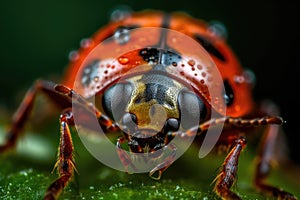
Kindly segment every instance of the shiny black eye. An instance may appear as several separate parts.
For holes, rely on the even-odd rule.
[[[170,132],[178,131],[180,124],[178,119],[174,118],[171,118],[167,119],[167,120],[164,126],[164,131],[165,133]]]
[[[106,90],[104,93],[102,102],[104,110],[108,115],[110,117],[116,121],[119,121],[124,114],[125,114],[125,110],[131,97],[132,91],[132,85],[129,83],[117,83]]]
[[[178,103],[180,111],[180,115],[181,117],[180,122],[183,128],[186,129],[190,128],[194,126],[198,125],[199,121],[205,118],[207,114],[207,110],[205,105],[201,98],[200,98],[195,94],[191,92],[187,91],[183,91],[179,93],[178,99]]]
[[[122,118],[122,122],[121,120],[122,125],[126,127],[130,130],[133,130],[136,126],[137,122],[137,118],[136,115],[129,113],[125,113],[123,117]]]

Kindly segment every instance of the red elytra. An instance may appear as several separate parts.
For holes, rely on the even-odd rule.
[[[222,55],[222,60],[214,55],[211,56],[223,80],[227,80],[233,91],[236,95],[234,100],[231,105],[226,107],[226,114],[222,110],[223,105],[219,105],[221,114],[234,117],[244,116],[252,111],[254,106],[252,94],[252,83],[248,81],[237,82],[235,77],[240,77],[244,78],[244,71],[234,53],[222,37],[217,37],[216,34],[209,30],[209,24],[199,19],[192,18],[191,16],[181,13],[173,13],[169,18],[169,24],[167,28],[184,34],[195,39],[196,35],[200,36],[211,43],[218,50],[218,54]],[[90,39],[89,45],[79,50],[76,59],[72,60],[71,61],[67,69],[63,83],[68,87],[73,88],[76,77],[81,70],[83,70],[83,62],[93,49],[106,39],[112,36],[119,27],[161,27],[164,19],[165,13],[157,11],[145,11],[132,14],[119,21],[110,23],[102,28],[93,35]],[[119,68],[124,73],[134,67],[146,63],[137,52],[131,52],[130,55],[124,55],[123,57],[128,60],[128,63],[117,62],[116,60],[118,59],[122,60],[122,57],[116,59],[111,65],[116,66],[120,65]],[[146,40],[136,40],[132,43],[145,47],[157,44],[160,37],[159,32],[158,32],[145,35],[137,35],[140,39],[142,36]],[[184,57],[191,48],[188,44],[180,42],[176,43],[173,43],[174,38],[170,33],[167,39],[167,44],[175,50],[180,49],[179,53]],[[110,53],[112,49],[119,49],[115,42],[111,41],[110,43],[101,45],[109,50],[105,51]],[[185,68],[183,71],[192,78],[187,78],[187,84],[194,81],[194,72]],[[209,95],[209,93],[201,93],[204,87],[201,86],[200,81],[196,79],[195,83],[200,87],[194,88],[203,95]],[[184,63],[185,66],[195,65],[191,67],[199,67],[192,59],[190,63]],[[214,100],[207,96],[206,98],[210,104],[215,102]],[[125,43],[122,47],[123,52],[127,48]],[[216,84],[216,80],[215,80],[211,82]],[[105,58],[107,55],[100,55]],[[79,85],[79,90],[83,89]],[[218,100],[222,103],[222,98]],[[216,86],[217,87],[221,87],[224,85]],[[110,77],[114,77],[113,73]],[[211,75],[213,77],[219,75]],[[134,40],[134,37],[129,40]],[[186,57],[185,61],[189,59]],[[150,35],[153,37],[147,37]],[[94,91],[98,92],[102,91]]]

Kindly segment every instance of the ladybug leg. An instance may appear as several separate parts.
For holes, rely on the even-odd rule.
[[[171,153],[165,158],[163,162],[159,164],[150,171],[149,174],[150,177],[155,180],[159,180],[161,178],[162,174],[175,160],[176,155],[176,151],[177,149],[175,145],[171,144],[168,145],[163,148],[169,148],[171,151]],[[156,177],[153,175],[157,172],[158,172],[158,176]]]
[[[242,199],[230,190],[236,179],[237,173],[238,162],[239,156],[241,152],[246,146],[246,139],[243,137],[239,137],[241,138],[235,140],[234,144],[224,161],[221,171],[215,180],[216,184],[214,189],[218,195],[225,199]],[[179,132],[172,133],[172,138],[178,135],[183,138],[192,137],[196,130],[199,136],[210,127],[216,126],[220,124],[231,125],[235,127],[249,127],[275,124],[279,125],[283,123],[283,121],[280,117],[274,116],[250,119],[234,118],[225,116],[227,117],[223,117],[209,120],[203,123],[198,126],[193,127],[183,133]],[[261,176],[258,173],[257,177]]]
[[[175,145],[169,142],[174,138],[177,137],[179,137],[184,140],[190,139],[190,138],[195,136],[195,128],[197,132],[198,128],[199,129],[198,125],[197,127],[194,127],[184,132],[179,131],[175,132],[169,132],[167,136],[164,141],[164,144],[167,145],[163,148],[168,148],[172,151],[171,152],[165,159],[164,162],[163,162],[159,164],[149,172],[149,176],[153,179],[155,180],[159,180],[161,177],[163,172],[175,161],[176,155],[176,151],[177,149]],[[156,177],[153,175],[157,172],[158,172],[158,176]]]
[[[121,137],[119,138],[118,139],[116,145],[117,149],[117,153],[122,163],[125,168],[126,172],[129,173],[128,167],[130,166],[134,171],[138,171],[137,170],[135,166],[132,162],[132,159],[131,158],[122,147],[121,145],[126,141],[126,138],[125,137]]]
[[[256,160],[256,169],[255,174],[254,183],[257,189],[263,192],[272,196],[275,196],[281,199],[289,199],[293,200],[298,199],[293,195],[276,187],[266,184],[265,181],[269,174],[271,170],[271,165],[273,158],[273,153],[275,149],[276,145],[276,139],[278,135],[279,131],[279,126],[276,125],[280,125],[284,122],[281,117],[273,116],[266,116],[266,117],[247,119],[227,117],[220,118],[211,120],[202,124],[198,128],[198,134],[206,130],[211,126],[219,125],[217,124],[222,123],[230,125],[237,127],[246,127],[261,126],[268,125],[264,136],[262,140],[261,145],[258,156]],[[272,111],[271,112],[266,114],[278,114],[278,112]]]
[[[277,147],[276,142],[277,137],[279,132],[279,127],[277,126],[268,126],[266,130],[265,134],[260,144],[259,152],[257,157],[256,158],[256,166],[254,178],[254,184],[255,186],[259,191],[269,195],[277,197],[279,199],[284,199],[295,200],[297,199],[294,195],[279,188],[270,185],[266,183],[266,180],[270,173],[272,169],[272,163],[274,163],[274,158],[273,160],[274,152],[275,148]]]
[[[15,146],[15,144],[21,133],[26,121],[27,121],[31,112],[33,106],[34,100],[38,91],[42,91],[46,93],[49,91],[53,90],[54,84],[44,81],[37,81],[27,92],[23,100],[18,109],[15,113],[12,120],[12,124],[8,130],[4,144],[0,145],[0,153],[5,151]]]
[[[69,128],[70,124],[72,127],[74,124],[73,115],[72,113],[69,109],[67,110],[61,114],[60,119],[60,127],[61,125],[60,131],[61,135],[60,138],[60,142],[58,150],[58,159],[55,165],[55,169],[56,167],[59,175],[59,178],[52,183],[48,188],[45,194],[44,199],[56,199],[71,179],[73,175],[75,167],[75,164],[73,156],[73,152],[74,148],[73,146],[71,134]]]
[[[25,123],[28,119],[30,114],[36,97],[38,93],[42,93],[49,97],[51,101],[55,103],[59,107],[63,109],[72,107],[72,101],[76,101],[84,107],[96,114],[100,124],[107,128],[108,131],[113,131],[119,128],[114,124],[112,122],[109,118],[101,113],[93,106],[84,100],[84,98],[79,95],[72,90],[62,85],[58,85],[52,82],[42,80],[38,80],[28,91],[18,109],[15,113],[12,120],[12,124],[8,130],[4,144],[0,144],[0,153],[1,153],[14,147],[18,138],[19,138],[24,127]]]
[[[241,137],[235,141],[235,143],[226,157],[222,166],[221,171],[214,181],[216,181],[214,189],[217,194],[224,199],[232,200],[233,199],[241,199],[239,196],[230,190],[231,186],[233,185],[236,180],[237,174],[238,164],[238,160],[241,152],[246,146],[246,139],[243,137]]]
[[[198,127],[194,127],[187,131],[188,132],[192,132],[196,130],[194,129],[198,129],[198,133],[202,133],[204,131],[208,130],[209,127],[218,125],[219,124],[224,124],[231,125],[237,127],[249,127],[266,125],[271,124],[275,124],[280,125],[284,122],[282,118],[277,116],[269,116],[258,118],[249,119],[237,118],[229,117],[225,116],[227,117],[215,118],[217,119],[212,119],[199,125]]]
[[[117,124],[113,123],[113,122],[109,117],[102,113],[91,103],[87,101],[80,95],[73,90],[63,85],[59,84],[56,84],[54,88],[56,92],[58,92],[60,95],[64,95],[68,97],[73,104],[71,105],[75,108],[74,109],[78,108],[86,114],[89,114],[86,112],[90,112],[90,114],[95,115],[96,115],[97,118],[99,123],[105,130],[107,132],[117,131],[120,130]]]
[[[199,126],[195,126],[187,130],[183,133],[184,132],[175,132],[171,133],[172,138],[176,136],[177,135],[179,135],[184,138],[186,137],[190,137],[194,136],[194,133],[197,132],[197,135],[201,135],[204,131],[207,131],[210,127],[217,126],[221,124],[225,124],[232,125],[238,127],[248,127],[265,125],[270,124],[276,124],[281,125],[283,122],[282,118],[275,116],[258,118],[250,119],[235,118],[226,116],[224,117],[223,117],[211,119],[205,122],[200,124]],[[169,139],[168,137],[167,140]]]
[[[282,189],[266,184],[266,180],[272,169],[272,163],[274,163],[274,151],[278,145],[277,142],[278,136],[280,133],[280,127],[275,125],[271,125],[267,127],[267,128],[261,141],[257,157],[256,158],[256,167],[255,171],[254,184],[258,190],[262,192],[270,195],[275,196],[279,199],[290,199],[294,200],[298,198],[288,192],[282,190]],[[279,114],[278,108],[273,104],[269,104],[263,107],[270,109],[266,109],[266,113],[274,113]]]

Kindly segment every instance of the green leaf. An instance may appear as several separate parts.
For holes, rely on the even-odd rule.
[[[225,155],[218,156],[213,154],[201,159],[197,158],[198,152],[198,147],[191,147],[182,157],[175,161],[163,175],[160,181],[156,181],[148,177],[148,174],[129,174],[112,169],[102,164],[90,155],[81,143],[79,137],[74,134],[74,144],[76,151],[76,164],[79,174],[74,175],[74,178],[63,192],[59,199],[133,199],[138,200],[153,199],[219,199],[213,192],[213,186],[212,182],[218,173],[218,169],[222,163]],[[57,177],[57,173],[51,173],[56,159],[56,151],[59,138],[58,134],[39,134],[27,133],[25,137],[20,141],[15,152],[11,152],[1,156],[0,159],[1,166],[0,171],[0,195],[1,199],[41,199],[46,189]],[[244,199],[266,199],[266,197],[256,192],[251,185],[253,172],[253,163],[254,155],[252,149],[247,147],[240,157],[240,161],[237,184],[232,188]],[[280,170],[276,170],[271,175],[269,181],[299,196],[299,182],[291,180],[289,174]],[[3,129],[0,129],[0,135],[4,136]]]

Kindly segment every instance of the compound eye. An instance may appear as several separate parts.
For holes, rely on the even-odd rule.
[[[102,102],[104,110],[109,116],[110,117],[116,121],[119,121],[123,116],[125,112],[125,110],[131,98],[132,92],[132,85],[129,83],[124,82],[126,83],[118,83],[112,86],[105,91],[103,96],[103,100]]]
[[[136,115],[135,115],[131,113],[125,113],[123,117],[122,118],[122,122],[121,120],[122,125],[130,130],[131,130],[135,129],[133,128],[136,127],[137,123],[137,119]]]
[[[183,91],[179,93],[178,100],[178,104],[179,106],[181,119],[180,119],[182,127],[185,129],[191,128],[191,127],[196,125],[195,122],[198,122],[206,117],[207,113],[207,110],[205,105],[202,99],[200,98],[195,94],[189,91]]]
[[[180,124],[178,119],[174,118],[171,118],[167,119],[167,120],[164,126],[164,131],[165,133],[169,132],[173,132],[178,131]]]

